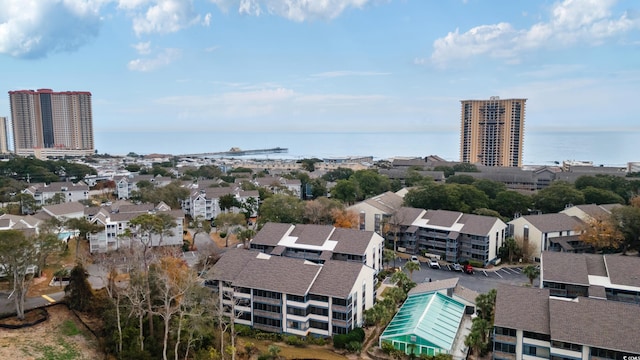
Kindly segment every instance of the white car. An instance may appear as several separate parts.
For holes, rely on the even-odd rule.
[[[413,257],[412,255],[410,261],[415,263],[419,265],[420,265],[420,262],[417,256],[414,255]]]
[[[452,269],[453,271],[457,271],[462,272],[463,270],[462,266],[458,263],[453,263],[452,265]]]
[[[439,269],[441,268],[439,263],[437,259],[433,258],[429,260],[429,267],[433,269]]]

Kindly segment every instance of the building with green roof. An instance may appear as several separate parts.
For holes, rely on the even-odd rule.
[[[465,304],[436,291],[410,295],[379,338],[379,345],[385,342],[389,342],[397,349],[409,354],[422,355],[434,355],[440,353],[453,354],[458,332],[465,312]]]

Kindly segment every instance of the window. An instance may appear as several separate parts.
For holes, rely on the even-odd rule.
[[[545,347],[540,347],[532,345],[527,344],[523,344],[523,354],[526,355],[534,356],[548,359],[550,357],[550,353],[549,348]]]
[[[592,357],[597,357],[606,359],[621,360],[625,359],[626,358],[631,358],[629,357],[633,354],[628,353],[624,353],[613,350],[598,348],[592,347],[590,351]]]
[[[328,310],[327,308],[323,308],[312,306],[311,305],[308,309],[308,314],[312,314],[324,316],[328,316]]]
[[[515,354],[515,344],[508,344],[499,342],[495,342],[494,349],[495,351],[507,353]]]
[[[328,323],[315,320],[310,320],[309,322],[309,326],[313,328],[324,330],[328,330]]]
[[[495,334],[497,335],[501,335],[513,337],[516,337],[516,331],[515,329],[500,327],[495,327]]]
[[[293,295],[287,294],[287,300],[299,302],[306,302],[306,297],[304,296]]]
[[[544,341],[550,341],[550,335],[533,332],[525,331],[524,330],[523,335],[526,339],[527,338]]]
[[[582,350],[582,346],[580,345],[566,342],[558,341],[554,340],[553,342],[552,340],[552,347],[562,349],[573,351],[581,352]]]

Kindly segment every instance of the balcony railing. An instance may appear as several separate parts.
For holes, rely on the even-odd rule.
[[[282,303],[281,299],[277,299],[259,296],[256,296],[254,295],[253,301],[256,302],[264,303],[269,304],[279,305]]]

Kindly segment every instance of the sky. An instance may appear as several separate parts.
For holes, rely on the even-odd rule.
[[[326,131],[330,132],[459,131],[460,99],[527,98],[526,131],[640,131],[640,119],[630,106],[640,100],[640,3],[636,1],[592,0],[537,1],[467,0],[19,0],[0,0],[0,93],[0,116],[11,116],[7,91],[46,88],[56,91],[91,91],[95,132],[148,131]]]

